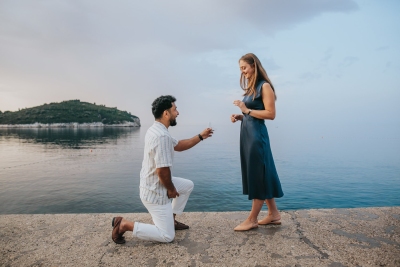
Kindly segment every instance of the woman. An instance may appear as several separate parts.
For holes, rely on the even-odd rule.
[[[240,108],[242,114],[231,114],[231,120],[233,123],[239,120],[241,121],[240,145],[241,167],[242,172],[243,194],[248,195],[249,200],[253,200],[250,214],[246,220],[233,229],[236,231],[246,231],[255,228],[259,225],[275,224],[276,225],[281,224],[281,217],[276,205],[274,198],[281,198],[283,194],[271,151],[267,129],[264,122],[265,119],[273,120],[275,117],[275,102],[276,98],[274,88],[259,60],[254,54],[250,53],[245,55],[239,60],[239,64],[241,72],[240,84],[245,93],[243,101],[235,100],[233,104]],[[261,220],[257,220],[258,215],[265,201],[268,208],[268,215]]]

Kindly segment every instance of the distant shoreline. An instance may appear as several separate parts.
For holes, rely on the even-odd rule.
[[[14,112],[8,111],[0,112],[0,128],[62,128],[71,127],[75,128],[82,127],[140,127],[140,119],[136,116],[131,114],[130,112],[119,110],[115,107],[110,108],[103,105],[98,105],[87,102],[81,102],[79,99],[73,100],[63,101],[59,103],[52,102],[52,103],[30,108],[21,109]]]
[[[56,123],[46,124],[42,123],[26,124],[0,124],[0,128],[71,128],[92,127],[140,127],[140,121],[136,121],[134,122],[124,122],[120,124],[104,124],[100,122],[86,123],[75,123],[77,122],[69,123]]]

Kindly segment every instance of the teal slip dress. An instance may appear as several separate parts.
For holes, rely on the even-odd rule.
[[[281,185],[276,169],[270,146],[268,132],[264,120],[253,117],[251,115],[243,114],[243,119],[241,124],[240,139],[240,151],[242,178],[243,190],[243,194],[248,195],[248,200],[257,199],[261,199],[262,200],[274,198],[279,198],[283,196]],[[253,101],[253,96],[245,96],[243,100],[247,108],[254,110],[265,110],[261,95],[262,89],[262,85],[267,81],[259,81],[256,88],[257,94]]]

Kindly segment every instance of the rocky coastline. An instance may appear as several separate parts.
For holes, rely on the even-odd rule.
[[[139,118],[135,118],[133,122],[129,122],[125,121],[121,123],[117,124],[103,124],[102,122],[84,123],[79,123],[75,122],[69,123],[51,123],[47,124],[43,123],[38,123],[38,122],[31,124],[0,124],[0,128],[71,128],[92,127],[139,127],[141,126]]]

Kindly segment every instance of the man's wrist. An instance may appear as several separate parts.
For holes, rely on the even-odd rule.
[[[198,136],[201,142],[202,141],[203,141],[204,138],[200,135],[202,134],[198,134]]]
[[[172,184],[168,189],[167,187],[167,192],[172,192],[176,190],[175,186]]]

